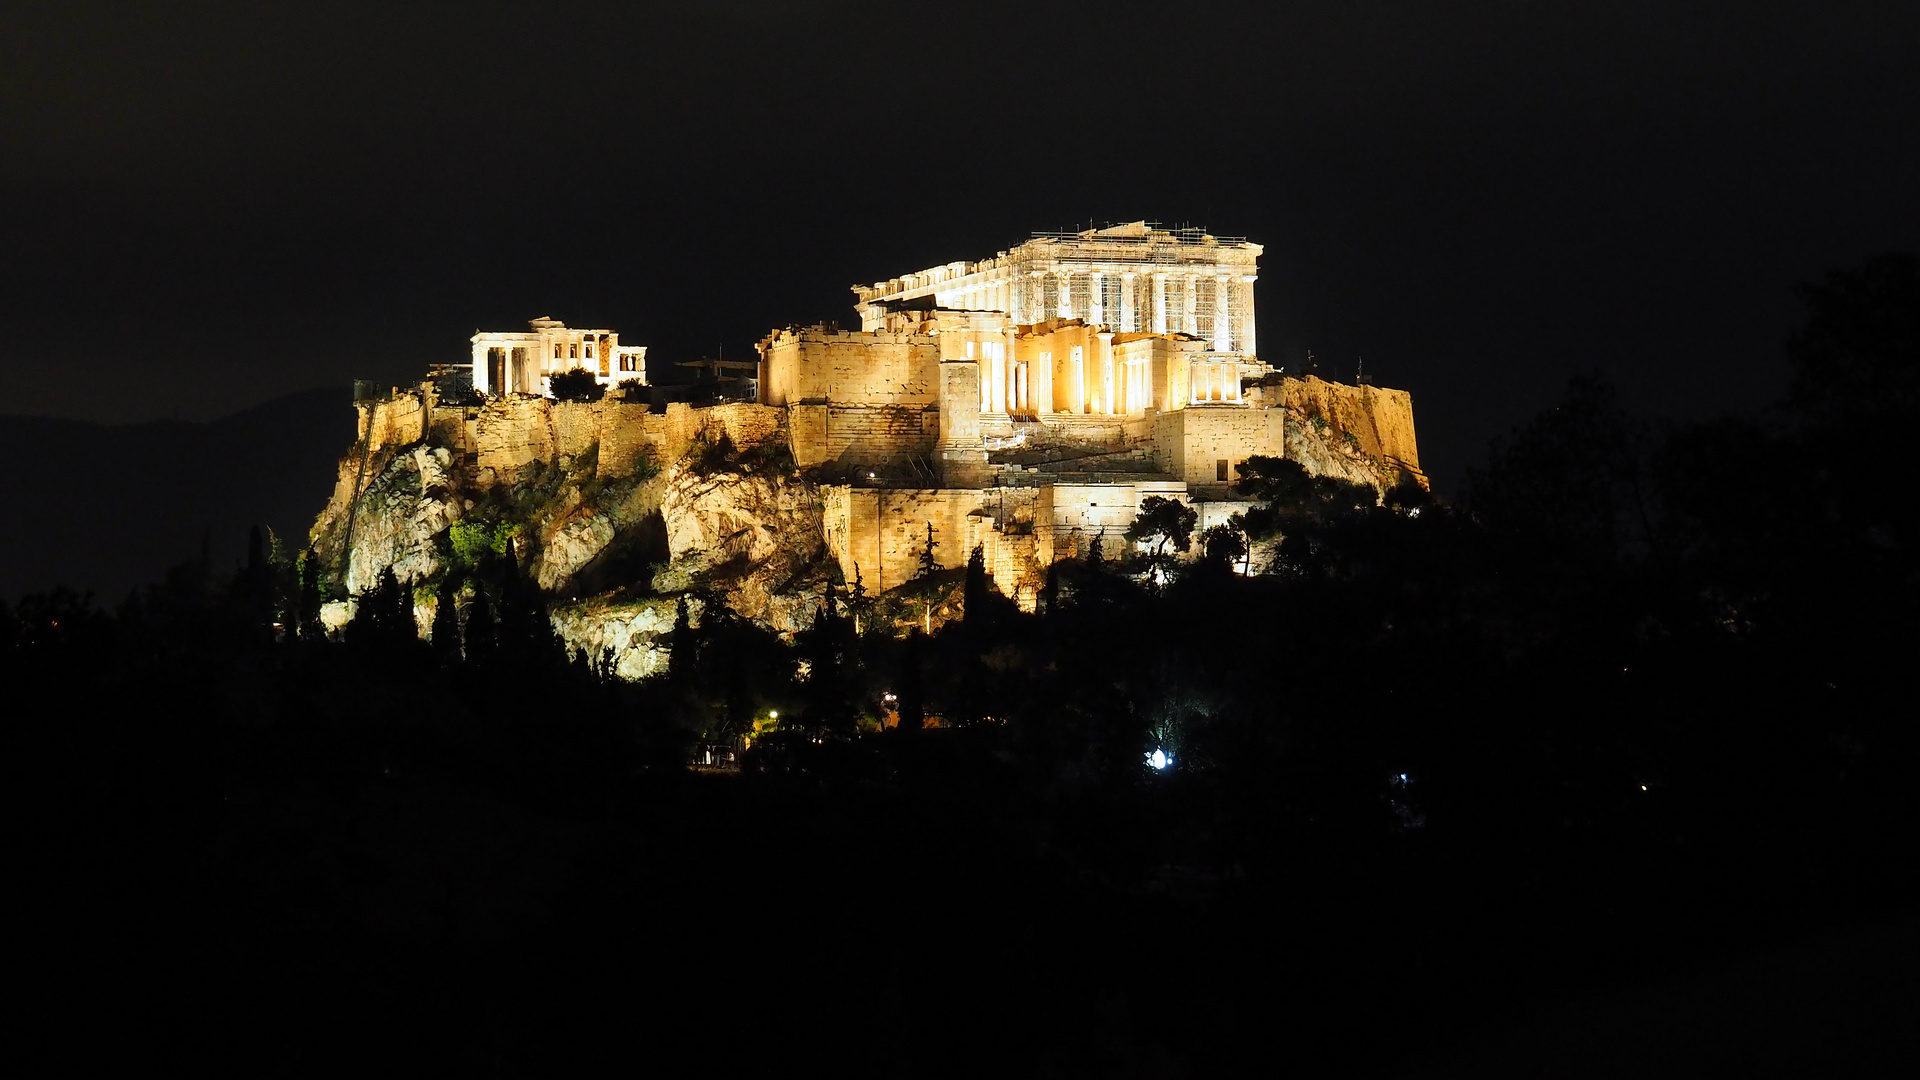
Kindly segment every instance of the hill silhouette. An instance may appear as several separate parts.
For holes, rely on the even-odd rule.
[[[218,570],[243,557],[249,527],[259,523],[296,548],[331,489],[336,462],[355,434],[350,391],[345,387],[305,390],[208,422],[157,421],[122,425],[43,417],[0,416],[0,501],[6,524],[0,531],[0,596],[10,599],[63,584],[92,593],[110,605],[136,586],[159,579],[167,567],[205,552]]]

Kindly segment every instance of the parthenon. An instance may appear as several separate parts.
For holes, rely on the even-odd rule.
[[[1016,325],[1073,319],[1107,326],[1117,333],[1179,333],[1208,341],[1215,352],[1257,355],[1253,293],[1262,246],[1237,237],[1217,237],[1194,228],[1164,229],[1139,221],[1110,227],[1073,232],[1041,232],[1024,243],[982,261],[949,263],[873,284],[853,286],[864,330],[880,330],[888,314],[917,306],[1006,313]]]

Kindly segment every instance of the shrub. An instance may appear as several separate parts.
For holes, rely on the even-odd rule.
[[[605,390],[592,372],[582,368],[576,368],[550,377],[549,384],[552,395],[556,400],[572,402],[590,402],[600,400]]]

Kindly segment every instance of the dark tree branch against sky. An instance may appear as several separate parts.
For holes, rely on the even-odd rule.
[[[1017,244],[1030,230],[1145,217],[1247,236],[1267,245],[1258,297],[1266,358],[1291,363],[1311,347],[1327,375],[1350,380],[1358,356],[1375,382],[1412,390],[1425,458],[1445,491],[1492,437],[1557,398],[1569,374],[1600,367],[1637,412],[1694,415],[1762,404],[1784,389],[1783,339],[1802,315],[1792,285],[1882,250],[1920,246],[1919,6],[1910,2],[1515,2],[1466,3],[973,5],[958,8],[892,4],[502,5],[25,4],[0,14],[0,307],[10,412],[109,420],[212,417],[306,387],[409,378],[430,362],[461,360],[475,328],[510,329],[539,314],[618,329],[660,365],[724,348],[742,357],[771,326],[852,315],[847,285]]]

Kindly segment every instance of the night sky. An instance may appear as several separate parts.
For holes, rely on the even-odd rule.
[[[1350,381],[1356,356],[1376,383],[1412,390],[1427,469],[1448,494],[1492,437],[1556,400],[1570,373],[1599,368],[1647,415],[1692,416],[1762,405],[1783,387],[1782,339],[1801,317],[1793,285],[1882,250],[1920,247],[1920,3],[1610,1],[1606,2],[998,5],[716,3],[577,11],[563,5],[419,7],[395,4],[10,5],[0,35],[0,303],[9,412],[109,421],[214,418],[303,388],[410,379],[431,362],[463,360],[474,329],[515,329],[543,313],[652,346],[656,379],[718,347],[742,358],[771,326],[853,317],[847,285],[1010,247],[1035,230],[1145,218],[1249,237],[1267,246],[1257,293],[1266,358],[1293,365],[1311,348],[1326,375]]]

